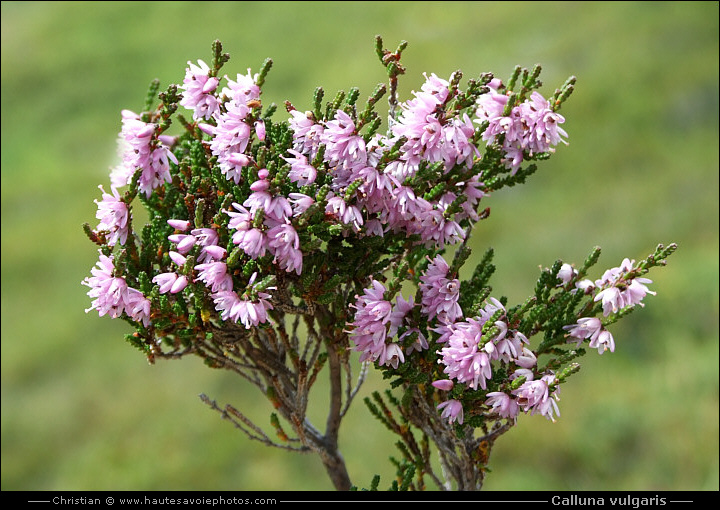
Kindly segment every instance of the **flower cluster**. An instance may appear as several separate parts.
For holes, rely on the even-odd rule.
[[[597,290],[593,301],[602,303],[602,309],[605,317],[613,313],[618,313],[621,309],[637,305],[644,306],[642,301],[647,294],[656,294],[645,286],[653,281],[637,276],[635,261],[625,258],[620,266],[607,270],[597,281],[584,280],[576,283],[577,289],[584,292]],[[605,327],[600,319],[593,317],[582,317],[577,320],[576,324],[564,326],[571,338],[568,342],[577,341],[578,346],[586,339],[590,339],[589,346],[597,349],[601,355],[607,350],[614,352],[615,346],[613,335]]]
[[[100,253],[99,262],[91,270],[92,277],[86,277],[81,284],[91,287],[88,296],[95,298],[87,312],[93,309],[97,310],[100,316],[108,314],[113,318],[118,318],[124,313],[134,320],[142,323],[147,326],[150,321],[150,311],[151,303],[140,291],[127,285],[125,278],[114,276],[115,269],[113,259]]]
[[[452,323],[462,316],[462,311],[458,303],[460,283],[457,278],[451,279],[447,278],[450,267],[442,256],[438,255],[431,263],[425,273],[420,278],[421,282],[419,286],[422,296],[422,313],[427,315],[430,320],[436,317],[443,323]]]
[[[479,106],[477,122],[485,122],[489,125],[483,134],[483,139],[490,142],[501,139],[507,167],[512,169],[513,173],[517,171],[525,157],[554,151],[554,146],[561,142],[566,143],[563,137],[567,137],[567,133],[558,125],[565,122],[564,117],[553,110],[549,102],[537,91],[533,91],[530,98],[514,106],[508,111],[510,96],[499,91],[504,88],[500,80],[496,79],[490,82],[490,93],[481,96],[478,102]]]
[[[538,70],[516,72],[506,85],[488,72],[460,87],[460,71],[446,79],[427,73],[420,87],[407,101],[399,102],[393,80],[400,74],[399,52],[377,51],[391,78],[388,130],[380,132],[381,119],[374,109],[388,88],[380,84],[362,107],[357,89],[340,93],[322,108],[323,89],[316,90],[311,108],[303,112],[287,101],[281,121],[272,120],[277,105],[263,105],[261,90],[272,61],[266,61],[259,72],[220,76],[223,56],[218,49],[211,64],[189,61],[181,84],[170,85],[159,108],[138,113],[123,109],[120,142],[121,164],[111,171],[111,191],[96,202],[98,225],[85,231],[100,247],[100,261],[83,282],[98,314],[124,318],[136,325],[138,338],[154,353],[161,353],[163,340],[173,349],[208,340],[224,329],[242,333],[263,344],[282,343],[282,356],[292,346],[285,328],[285,314],[302,315],[310,328],[315,327],[359,354],[359,359],[397,374],[404,383],[433,388],[433,405],[449,423],[478,425],[479,420],[515,420],[521,411],[555,420],[560,385],[574,369],[569,363],[578,354],[565,344],[614,351],[615,341],[600,318],[642,303],[651,281],[642,277],[650,263],[626,260],[594,281],[583,279],[591,263],[580,269],[559,262],[543,274],[530,301],[515,308],[492,296],[487,281],[494,267],[484,258],[470,278],[462,282],[458,273],[469,255],[468,238],[474,225],[490,213],[479,206],[493,191],[525,181],[522,164],[548,157],[567,136],[558,109],[572,90],[572,78],[548,100],[539,93]],[[137,194],[149,213],[149,223],[136,232],[131,229],[131,203]],[[191,112],[190,120],[178,115],[182,134],[168,136],[168,127],[178,106]],[[449,245],[458,245],[452,264],[442,257]],[[544,332],[545,340],[533,349],[529,337]],[[229,356],[213,343],[212,356]],[[415,295],[402,296],[408,285],[416,286]],[[556,356],[539,367],[540,355]],[[652,264],[671,253],[658,251]],[[559,356],[560,344],[570,353]]]
[[[510,380],[521,377],[526,381],[519,389],[513,392],[514,397],[502,392],[488,392],[485,404],[501,417],[515,419],[520,409],[533,414],[537,412],[553,420],[553,412],[557,413],[557,405],[546,405],[544,400],[528,399],[521,396],[542,383],[534,381],[535,375],[532,369],[537,365],[537,359],[534,353],[525,346],[530,343],[523,333],[509,327],[505,307],[497,300],[491,297],[485,307],[480,310],[477,317],[444,325],[436,330],[440,335],[437,342],[443,346],[438,352],[443,371],[450,379],[434,381],[434,386],[443,389],[451,389],[453,380],[462,383],[472,390],[486,390],[488,381],[493,378],[493,361],[502,365],[511,373]],[[552,379],[552,374],[545,374],[540,379],[543,384]],[[437,408],[453,409],[458,406],[445,407],[445,402]],[[451,418],[457,418],[458,414],[452,414]]]
[[[123,126],[120,135],[120,150],[123,163],[114,169],[110,175],[113,186],[117,188],[130,184],[135,175],[139,170],[138,187],[139,191],[149,197],[153,190],[171,181],[170,168],[170,162],[177,164],[177,158],[169,148],[173,143],[172,137],[159,134],[157,124],[142,122],[140,115],[128,110],[122,110],[122,117]]]
[[[96,216],[100,221],[96,228],[99,232],[106,232],[110,235],[107,240],[109,246],[113,246],[118,243],[125,244],[128,236],[130,215],[127,205],[120,197],[115,187],[111,188],[112,194],[106,193],[102,186],[99,186],[102,192],[102,201],[94,201],[97,205],[98,209]]]

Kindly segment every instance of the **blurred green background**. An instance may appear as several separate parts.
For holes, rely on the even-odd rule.
[[[557,259],[579,264],[596,244],[604,249],[596,272],[618,265],[624,257],[643,259],[659,242],[680,244],[667,268],[655,270],[647,306],[613,328],[617,352],[584,357],[582,370],[562,388],[561,416],[555,425],[538,416],[521,416],[517,428],[499,440],[491,459],[487,490],[718,490],[718,2],[481,2],[2,2],[2,490],[106,489],[325,490],[332,488],[318,459],[271,449],[250,441],[200,402],[199,393],[239,407],[264,424],[269,410],[255,391],[231,375],[210,371],[194,358],[151,366],[122,339],[128,324],[84,313],[90,301],[80,283],[98,259],[96,249],[82,234],[81,223],[95,224],[97,185],[109,186],[108,171],[114,161],[121,109],[141,110],[148,82],[181,83],[187,60],[210,59],[210,43],[218,37],[232,57],[225,72],[256,71],[266,56],[275,60],[263,94],[264,102],[291,100],[298,108],[308,108],[315,86],[322,85],[329,94],[358,85],[363,99],[385,76],[372,47],[377,33],[393,48],[402,38],[410,42],[403,59],[409,71],[401,83],[402,100],[421,85],[423,71],[445,77],[458,68],[469,78],[487,70],[506,80],[515,65],[542,63],[546,97],[572,73],[579,78],[575,94],[563,108],[570,140],[525,186],[501,191],[486,201],[492,217],[476,227],[473,244],[477,255],[494,246],[498,268],[492,284],[514,304],[531,294],[539,265],[547,267]],[[341,444],[353,482],[366,487],[376,472],[388,486],[394,471],[386,459],[393,441],[358,400],[341,433]],[[383,385],[374,374],[360,396]]]

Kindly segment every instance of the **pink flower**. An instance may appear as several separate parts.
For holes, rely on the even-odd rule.
[[[214,294],[213,298],[216,305],[216,310],[221,312],[221,319],[225,321],[231,320],[236,323],[241,321],[247,330],[262,323],[267,322],[267,309],[273,309],[271,304],[267,301],[269,294],[259,293],[259,300],[255,302],[240,298],[234,291],[224,290]]]
[[[196,240],[195,236],[191,235],[181,234],[173,234],[167,237],[172,243],[176,244],[177,251],[182,255],[186,254],[192,249],[195,244]]]
[[[616,313],[625,305],[622,293],[619,288],[613,286],[604,289],[599,292],[594,299],[594,301],[598,301],[602,300],[603,311],[605,316],[608,316],[611,312]]]
[[[442,248],[447,244],[454,244],[464,239],[466,234],[456,221],[452,220],[446,218],[442,210],[431,208],[433,209],[427,209],[417,218],[419,223],[419,234],[427,247],[435,246]]]
[[[320,142],[326,145],[325,158],[330,164],[342,166],[346,168],[358,165],[364,165],[367,159],[366,148],[363,137],[355,133],[355,124],[348,114],[341,110],[337,110],[333,121],[327,121],[325,129],[322,134]]]
[[[298,275],[301,274],[303,258],[302,253],[299,248],[299,238],[296,231],[291,224],[280,224],[267,231],[268,248],[275,257],[275,261],[279,263],[280,267],[284,269],[288,272],[295,271]]]
[[[291,204],[293,213],[293,217],[299,216],[307,210],[311,205],[315,203],[314,199],[308,196],[301,193],[290,193],[288,196],[290,204]]]
[[[517,389],[512,391],[512,394],[516,396],[518,406],[526,412],[530,411],[532,414],[539,413],[543,415],[548,419],[554,422],[554,414],[560,415],[559,410],[556,402],[559,398],[557,389],[550,395],[548,386],[554,382],[554,374],[548,374],[537,380],[527,381]]]
[[[272,221],[282,223],[286,223],[293,213],[292,207],[287,198],[281,195],[279,195],[272,198],[269,206],[265,209],[267,225],[271,227],[275,225],[269,223]]]
[[[402,350],[398,344],[393,343],[391,344],[386,344],[379,357],[378,362],[381,366],[386,365],[391,366],[397,370],[399,363],[404,363],[404,356]]]
[[[179,267],[184,265],[187,259],[186,257],[175,251],[169,251],[168,254],[171,260]]]
[[[231,204],[238,212],[230,210],[224,212],[230,217],[228,224],[228,229],[247,230],[252,227],[253,215],[244,207],[236,203]]]
[[[231,80],[226,75],[227,83],[228,83],[227,87],[223,88],[222,93],[229,98],[239,104],[245,105],[250,101],[259,99],[261,91],[259,86],[256,84],[257,74],[253,75],[252,76],[251,69],[248,69],[246,75],[237,74],[235,81]]]
[[[351,324],[352,330],[350,337],[355,344],[355,350],[363,353],[359,360],[364,361],[370,360],[375,362],[384,352],[387,333],[387,324],[391,321],[392,304],[384,298],[385,289],[384,284],[372,279],[372,288],[365,289],[363,296],[356,296],[357,299],[355,305],[350,305],[357,309]]]
[[[573,277],[577,274],[577,270],[574,269],[571,265],[564,263],[561,267],[559,272],[558,272],[557,276],[562,282],[562,284],[566,284],[570,282]]]
[[[463,195],[467,197],[467,199],[461,206],[463,211],[455,214],[455,221],[460,221],[466,218],[469,218],[473,221],[480,221],[480,217],[477,213],[477,207],[480,199],[487,195],[482,190],[483,183],[479,181],[479,175],[474,175],[466,183],[458,183],[457,187],[464,186]]]
[[[170,289],[170,293],[174,294],[179,292],[183,290],[188,284],[188,280],[186,276],[184,275],[178,275],[177,279]]]
[[[266,129],[265,124],[263,120],[258,120],[254,123],[255,131],[259,141],[264,141],[266,136]]]
[[[529,369],[537,365],[537,358],[533,352],[527,348],[523,346],[522,354],[516,359],[515,363],[519,366],[523,368]]]
[[[621,309],[627,306],[632,306],[637,304],[644,306],[641,301],[648,293],[653,295],[656,293],[649,290],[645,284],[653,283],[649,279],[638,277],[628,278],[629,274],[633,269],[635,261],[625,258],[619,267],[611,268],[604,273],[601,279],[595,281],[595,286],[601,290],[595,297],[593,301],[602,301],[604,315],[607,316],[611,313],[616,313]]]
[[[127,287],[124,278],[113,276],[114,269],[113,259],[100,253],[99,260],[96,265],[91,270],[92,277],[86,277],[81,283],[91,288],[86,295],[92,298],[96,298],[92,302],[90,308],[86,309],[86,313],[93,309],[97,310],[101,317],[108,313],[113,318],[119,317],[124,310]]]
[[[606,330],[601,330],[597,336],[592,337],[589,346],[592,348],[597,348],[599,354],[603,354],[607,349],[614,353],[615,346],[613,337],[610,332]]]
[[[97,310],[100,316],[108,314],[113,318],[121,317],[123,311],[134,320],[142,323],[147,327],[150,322],[150,301],[139,291],[128,286],[124,278],[113,276],[114,268],[113,259],[100,253],[99,260],[95,267],[91,269],[92,277],[85,278],[81,283],[89,287],[88,296],[94,299],[86,313],[93,309]]]
[[[114,169],[111,174],[112,187],[120,187],[130,183],[136,171],[141,170],[138,186],[139,190],[149,196],[154,189],[171,180],[169,162],[171,161],[177,164],[177,159],[167,146],[154,139],[157,126],[155,124],[142,122],[139,115],[129,110],[122,110],[122,129],[120,135],[120,150],[122,158],[122,164]]]
[[[474,134],[474,129],[470,118],[466,115],[445,119],[443,109],[444,104],[449,95],[449,83],[433,74],[426,81],[419,92],[413,92],[415,98],[401,104],[402,112],[397,121],[392,126],[392,136],[397,137],[406,137],[408,141],[402,148],[403,154],[400,158],[413,166],[422,158],[430,162],[444,162],[446,172],[456,165],[471,165],[474,156],[480,156],[479,150],[470,142]],[[398,165],[393,171],[408,172],[409,168],[401,169]]]
[[[207,245],[202,248],[200,256],[198,258],[198,262],[210,262],[216,260],[220,260],[225,257],[227,251],[226,249],[216,245]]]
[[[519,361],[519,357],[524,353],[524,349],[523,344],[528,344],[529,342],[525,335],[515,330],[512,334],[503,336],[503,338],[495,338],[495,355],[498,359],[508,363],[512,361]],[[505,329],[507,329],[507,325],[499,320],[496,324],[501,323]]]
[[[265,191],[270,187],[270,183],[268,181],[264,180],[257,180],[250,185],[250,190],[253,191]]]
[[[209,262],[207,263],[199,264],[194,267],[195,271],[199,271],[198,276],[195,281],[201,281],[210,289],[212,293],[217,293],[221,291],[230,291],[233,287],[233,281],[231,276],[227,272],[227,265],[223,262]]]
[[[491,392],[486,395],[488,398],[484,404],[492,407],[492,412],[504,418],[511,419],[516,419],[519,409],[517,402],[511,397],[505,393],[501,392]]]
[[[170,219],[168,220],[167,221],[168,225],[179,231],[184,232],[188,230],[190,226],[190,221],[186,220]]]
[[[459,382],[468,384],[470,388],[477,389],[479,385],[482,389],[486,389],[486,381],[492,378],[491,359],[488,350],[494,350],[491,342],[487,342],[486,346],[490,345],[490,349],[480,348],[479,343],[482,338],[482,330],[483,322],[468,318],[466,322],[457,322],[452,327],[452,332],[447,340],[445,346],[437,352],[442,358],[438,361],[445,366],[444,371],[451,379],[455,379]]]
[[[571,325],[563,326],[563,329],[568,330],[568,336],[578,339],[577,346],[579,347],[583,339],[595,337],[599,335],[603,328],[601,321],[596,318],[580,318],[575,325]],[[572,340],[568,340],[570,343]]]
[[[134,320],[138,322],[142,322],[145,327],[149,326],[150,320],[151,302],[138,290],[128,287],[125,297],[125,312]]]
[[[405,323],[405,319],[410,311],[415,307],[413,295],[411,295],[407,301],[399,294],[396,298],[396,303],[390,315],[390,327],[388,333],[388,337],[393,338],[397,333],[399,328]]]
[[[261,230],[254,228],[246,230],[239,230],[234,233],[232,239],[233,243],[241,247],[245,253],[254,259],[264,256],[268,246],[268,240],[265,234]]]
[[[567,335],[578,339],[577,344],[578,347],[584,339],[590,338],[589,347],[598,349],[599,354],[603,354],[607,350],[614,352],[615,346],[613,338],[609,331],[605,330],[600,320],[596,318],[582,318],[577,320],[576,324],[562,327],[569,332]]]
[[[438,405],[437,408],[439,410],[443,409],[441,416],[447,419],[449,423],[458,422],[456,423],[463,424],[463,408],[461,402],[455,399],[451,399]]]
[[[127,206],[121,199],[117,191],[113,186],[111,189],[113,195],[106,193],[102,186],[99,187],[103,193],[101,202],[95,201],[98,207],[96,217],[101,222],[97,225],[96,229],[100,231],[107,231],[111,234],[108,240],[108,246],[114,246],[118,241],[123,245],[126,243],[128,232],[129,211]]]
[[[335,217],[343,224],[352,226],[353,230],[358,233],[363,223],[362,213],[356,205],[350,205],[345,202],[344,198],[338,196],[334,196],[328,200],[326,208],[326,213]]]
[[[253,227],[253,214],[242,206],[236,203],[231,204],[239,212],[231,211],[225,211],[231,218],[228,224],[228,229],[237,229],[232,238],[233,243],[239,245],[251,258],[256,259],[264,255],[268,247],[268,239],[262,231]]]
[[[645,284],[653,283],[651,280],[645,278],[635,277],[630,283],[624,291],[623,295],[626,305],[630,305],[639,304],[645,306],[641,302],[647,294],[655,295],[657,292],[650,291]]]
[[[216,245],[218,240],[218,235],[216,231],[212,229],[208,228],[200,228],[191,230],[191,235],[195,236],[197,244],[201,246],[207,246]]]
[[[162,294],[169,292],[174,288],[176,283],[178,279],[178,275],[173,272],[162,273],[155,276],[151,281],[159,285],[159,292]],[[175,291],[178,292],[184,288],[184,286],[178,290]],[[187,279],[184,280],[185,285],[187,285]]]
[[[566,121],[562,116],[552,111],[551,106],[538,91],[533,91],[530,98],[513,108],[508,116],[502,116],[509,97],[496,91],[501,83],[495,82],[496,88],[491,88],[489,93],[481,96],[478,100],[478,123],[488,122],[489,124],[483,134],[483,139],[491,143],[504,134],[503,149],[506,154],[506,166],[516,172],[523,160],[525,152],[536,154],[554,151],[554,146],[561,142],[566,143],[564,139],[568,134],[558,126]]]
[[[208,228],[200,228],[191,230],[191,235],[195,236],[196,240],[196,244],[203,247],[198,258],[198,262],[204,262],[211,261],[214,259],[222,259],[226,253],[225,249],[217,245],[219,237],[215,230]]]
[[[384,237],[384,230],[381,221],[377,219],[369,219],[365,224],[365,229],[364,231],[367,236],[377,236]]]
[[[419,287],[422,294],[421,311],[431,320],[435,317],[444,322],[454,322],[462,316],[462,311],[458,303],[460,287],[459,279],[448,279],[449,266],[442,256],[438,255],[433,259],[425,272],[420,278],[421,283]]]
[[[263,209],[267,217],[278,222],[285,222],[288,218],[292,216],[292,207],[286,198],[282,196],[273,196],[265,190],[254,191],[242,204],[249,209],[249,213],[254,216],[259,209]]]
[[[148,165],[151,149],[152,137],[156,129],[155,125],[142,122],[139,115],[129,110],[121,111],[122,119],[122,127],[119,136],[118,149],[123,162],[111,172],[112,187],[121,187],[130,183],[134,174],[138,168],[144,168]]]
[[[171,182],[170,167],[170,161],[176,164],[178,163],[177,159],[173,153],[165,146],[160,144],[153,148],[140,175],[138,182],[138,189],[148,197],[154,189]]]
[[[289,121],[290,128],[293,132],[294,149],[299,152],[308,156],[314,158],[323,135],[324,127],[320,124],[313,122],[313,113],[307,112],[303,113],[293,109],[290,113],[291,117]]]
[[[315,181],[317,174],[317,170],[307,161],[307,157],[299,152],[291,149],[287,151],[296,157],[292,158],[282,158],[289,163],[290,163],[291,167],[288,177],[291,182],[296,182],[299,186],[303,186],[311,184]]]
[[[250,125],[244,122],[250,111],[244,102],[238,103],[234,101],[228,101],[225,105],[226,111],[217,115],[217,126],[211,128],[213,139],[209,144],[213,154],[217,156],[221,171],[228,180],[233,180],[237,185],[240,181],[242,168],[249,163],[249,159],[244,153],[248,145],[252,131]]]
[[[190,110],[193,110],[193,118],[196,120],[202,118],[208,120],[219,111],[219,103],[216,96],[212,93],[217,89],[219,82],[216,77],[209,77],[210,69],[204,61],[198,60],[199,66],[188,61],[188,66],[184,80],[181,89],[185,90],[180,105]]]
[[[431,383],[432,386],[443,391],[449,391],[453,388],[454,384],[453,380],[447,379],[443,379],[445,380],[438,380]]]

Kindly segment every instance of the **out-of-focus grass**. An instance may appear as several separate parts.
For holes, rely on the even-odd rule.
[[[558,258],[579,264],[596,243],[605,249],[598,268],[617,266],[624,256],[639,259],[652,251],[657,242],[680,244],[668,267],[654,272],[648,306],[614,328],[617,352],[585,356],[582,370],[562,388],[561,416],[555,425],[537,417],[521,417],[517,428],[496,443],[487,490],[563,489],[718,490],[718,3],[594,3],[216,2],[2,2],[2,489],[331,489],[318,459],[270,449],[249,440],[199,403],[199,392],[235,405],[265,424],[269,409],[252,389],[229,375],[210,371],[194,359],[151,366],[121,339],[128,325],[82,312],[90,303],[80,282],[96,261],[96,253],[79,226],[94,219],[97,184],[107,185],[122,108],[140,109],[148,82],[158,76],[164,85],[182,80],[187,60],[209,59],[210,42],[219,37],[232,56],[227,73],[255,70],[267,55],[276,61],[264,91],[264,100],[308,107],[315,87],[322,84],[330,97],[337,89],[359,86],[364,97],[385,77],[373,51],[373,36],[381,33],[390,47],[403,38],[411,42],[403,57],[409,72],[400,85],[403,100],[422,83],[422,71],[445,77],[459,67],[469,77],[488,70],[507,78],[514,65],[543,64],[546,96],[570,74],[578,75],[577,91],[563,109],[570,142],[524,186],[503,191],[488,199],[492,217],[475,228],[473,247],[479,255],[490,245],[496,249],[495,291],[517,302],[530,294],[539,265],[548,266]],[[355,483],[366,487],[377,472],[388,486],[393,473],[386,459],[392,440],[358,400],[342,430],[341,445]],[[373,375],[361,397],[383,384]]]

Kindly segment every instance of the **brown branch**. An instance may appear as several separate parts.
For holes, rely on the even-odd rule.
[[[243,432],[252,440],[256,440],[266,445],[278,448],[292,451],[305,452],[309,451],[309,448],[305,446],[296,446],[277,443],[272,440],[257,426],[244,415],[236,409],[228,404],[224,409],[220,408],[214,400],[210,400],[205,394],[201,394],[200,399],[212,409],[220,413],[223,419],[230,421],[235,427]],[[298,440],[288,438],[289,442]]]

